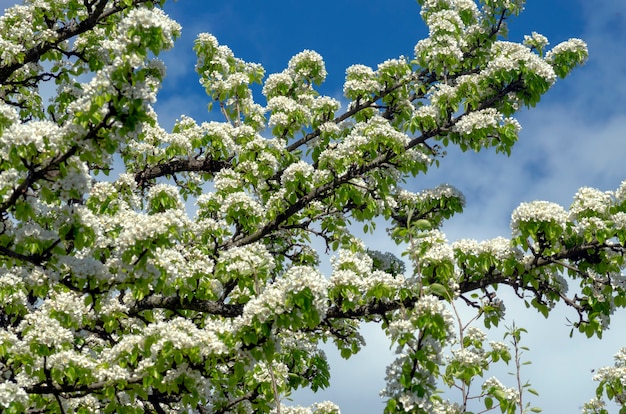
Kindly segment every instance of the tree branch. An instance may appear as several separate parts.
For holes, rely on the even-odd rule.
[[[182,172],[204,172],[214,174],[225,168],[229,167],[230,163],[226,161],[210,159],[199,160],[197,159],[175,159],[168,162],[151,166],[146,166],[142,171],[135,173],[135,180],[139,188],[146,186],[149,180],[167,175],[173,175]]]
[[[129,316],[132,316],[144,310],[154,309],[159,308],[173,310],[192,310],[209,314],[227,317],[233,317],[240,316],[243,312],[243,305],[235,304],[225,304],[215,301],[194,299],[189,300],[176,296],[150,295],[140,300],[129,303]]]

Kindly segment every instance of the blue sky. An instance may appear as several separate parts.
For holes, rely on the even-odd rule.
[[[409,188],[417,190],[443,183],[452,184],[465,193],[467,200],[466,212],[450,221],[444,228],[450,242],[463,237],[481,239],[509,235],[510,214],[519,203],[539,199],[557,202],[567,207],[578,187],[590,186],[613,191],[626,176],[626,2],[622,0],[529,0],[524,13],[510,23],[512,41],[520,41],[524,34],[536,31],[547,36],[553,46],[570,37],[580,37],[589,44],[590,61],[565,80],[560,80],[536,108],[522,111],[518,118],[523,126],[520,141],[509,158],[489,152],[462,154],[450,149],[439,170],[411,181]],[[208,119],[206,97],[194,71],[195,57],[190,47],[199,32],[210,32],[245,60],[260,63],[271,73],[283,70],[291,56],[304,49],[314,49],[325,58],[329,76],[320,91],[334,97],[340,98],[345,68],[356,63],[371,65],[402,55],[410,56],[417,41],[427,35],[416,0],[372,1],[344,0],[305,2],[285,0],[211,2],[204,0],[181,0],[166,4],[166,11],[183,26],[183,35],[175,49],[161,56],[168,67],[168,73],[156,107],[163,125],[169,128],[182,113],[200,120]],[[579,412],[579,407],[595,394],[591,369],[612,363],[612,356],[626,341],[622,328],[626,322],[626,311],[614,318],[613,327],[601,341],[576,335],[571,340],[565,318],[576,316],[560,305],[547,321],[531,310],[526,310],[510,292],[499,290],[507,305],[507,324],[514,322],[530,331],[522,340],[531,349],[524,355],[534,363],[524,368],[523,375],[541,395],[531,400],[547,413]],[[377,393],[384,385],[385,366],[393,359],[386,340],[374,326],[363,328],[368,346],[350,361],[343,361],[329,348],[332,370],[331,388],[317,395],[300,391],[293,396],[295,402],[306,405],[326,398],[339,404],[344,414],[382,412],[383,404]],[[400,253],[395,246],[381,244],[384,228],[381,233],[366,239],[377,243],[376,248]],[[497,374],[504,383],[514,385],[505,368]],[[501,331],[489,335],[495,340],[501,340]],[[4,1],[5,7],[18,1]]]
[[[524,35],[536,31],[547,36],[553,46],[571,37],[583,38],[590,46],[590,61],[564,81],[559,81],[538,106],[519,115],[523,128],[519,143],[509,158],[489,152],[463,154],[450,150],[440,169],[411,182],[410,187],[415,190],[446,182],[454,185],[465,193],[467,200],[466,212],[450,221],[444,228],[450,241],[460,238],[482,239],[509,235],[510,214],[519,203],[539,199],[557,202],[567,207],[579,186],[591,186],[606,190],[616,189],[626,175],[626,3],[622,0],[600,0],[593,2],[578,0],[530,0],[524,13],[510,23],[510,40],[520,41]],[[283,70],[291,56],[304,49],[316,49],[325,59],[329,74],[321,92],[340,98],[345,68],[357,62],[373,66],[387,59],[411,54],[415,43],[428,34],[419,14],[419,6],[415,0],[396,0],[392,2],[343,0],[309,2],[236,0],[227,2],[206,2],[202,0],[181,0],[166,7],[167,12],[183,25],[183,36],[175,50],[163,56],[169,70],[157,109],[163,122],[169,124],[182,112],[206,119],[206,100],[193,72],[194,56],[190,48],[198,32],[210,32],[244,60],[261,63],[269,73]],[[612,356],[626,341],[620,328],[626,321],[624,314],[614,318],[613,327],[601,341],[575,336],[570,340],[566,317],[576,317],[561,305],[548,320],[525,308],[510,292],[499,290],[508,308],[507,324],[514,323],[529,330],[523,342],[531,349],[524,355],[534,363],[524,368],[523,375],[541,393],[532,402],[548,413],[579,412],[582,404],[594,395],[591,369],[612,363]],[[377,393],[384,385],[385,366],[394,358],[386,340],[376,327],[366,326],[363,331],[369,345],[359,354],[346,362],[327,347],[332,369],[331,388],[321,393],[299,392],[293,396],[294,402],[306,404],[327,399],[337,402],[345,414],[382,412],[383,404]],[[399,252],[394,245],[381,245],[382,233],[369,238],[379,249]],[[495,372],[501,380],[511,386],[513,378],[507,375],[510,367]],[[500,340],[503,332],[493,332],[490,339]]]

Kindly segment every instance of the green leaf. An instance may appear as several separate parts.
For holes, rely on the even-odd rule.
[[[433,283],[428,286],[432,293],[442,298],[446,298],[446,300],[449,296],[447,289],[442,285],[437,283]]]
[[[485,397],[484,401],[485,407],[488,411],[489,410],[493,408],[493,404],[494,402],[492,398],[490,397]]]

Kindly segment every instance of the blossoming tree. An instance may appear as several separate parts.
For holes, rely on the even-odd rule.
[[[513,347],[489,341],[477,326],[462,326],[454,312],[459,305],[474,308],[487,329],[502,320],[504,308],[495,291],[502,284],[546,317],[557,301],[573,309],[576,329],[588,336],[601,335],[615,309],[626,305],[623,269],[626,238],[626,184],[613,193],[581,188],[569,209],[547,202],[524,203],[512,213],[512,239],[447,243],[439,229],[444,221],[463,208],[463,196],[450,185],[412,193],[402,187],[437,166],[446,146],[510,153],[521,127],[512,116],[522,106],[534,106],[554,82],[587,59],[586,44],[575,38],[546,51],[547,38],[533,32],[520,44],[505,41],[507,20],[522,11],[522,0],[419,0],[430,37],[417,43],[413,57],[387,60],[374,68],[358,65],[347,68],[344,89],[345,105],[316,91],[327,75],[321,55],[309,50],[295,55],[282,72],[265,76],[263,66],[241,60],[209,34],[200,34],[195,44],[198,75],[214,111],[221,112],[224,121],[200,123],[182,116],[170,133],[161,127],[152,106],[166,69],[154,56],[171,47],[182,29],[161,11],[164,0],[26,0],[24,5],[9,8],[0,19],[0,377],[0,406],[6,412],[212,412],[335,413],[339,408],[327,401],[308,408],[285,406],[289,392],[300,387],[325,388],[330,382],[328,362],[318,345],[331,341],[347,359],[363,346],[358,324],[375,321],[397,347],[399,357],[388,367],[385,412],[465,412],[469,398],[477,398],[487,411],[523,412],[524,383],[508,389],[496,379],[481,379],[491,363],[512,361],[519,366],[518,344],[522,328],[510,331]],[[599,370],[598,399],[585,405],[588,412],[604,412],[602,396],[624,403],[624,351],[615,367]],[[406,264],[367,249],[354,229],[369,231],[385,220],[392,240],[406,248]],[[330,254],[333,271],[324,275],[319,268],[319,254]],[[438,390],[449,386],[461,391],[457,401],[446,401]],[[56,93],[49,102],[40,95],[40,86],[55,83]],[[261,83],[263,96],[257,104],[250,87]],[[326,250],[318,253],[311,246],[316,239]]]

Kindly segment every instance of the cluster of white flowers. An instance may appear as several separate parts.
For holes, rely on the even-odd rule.
[[[454,252],[452,246],[446,243],[439,243],[435,244],[432,244],[420,258],[420,263],[423,265],[428,265],[432,264],[435,265],[446,261],[450,262],[454,262]]]
[[[308,106],[302,104],[291,98],[283,96],[277,96],[270,99],[267,106],[268,109],[271,113],[268,125],[272,127],[288,128],[292,126],[298,127],[309,123],[311,119],[311,112]]]
[[[487,362],[485,355],[485,350],[481,348],[471,347],[467,347],[463,348],[457,349],[451,351],[452,355],[448,360],[456,362],[462,367],[477,367],[481,366]]]
[[[247,326],[254,320],[263,322],[275,316],[293,311],[285,306],[288,302],[288,297],[295,295],[304,290],[309,289],[313,296],[313,306],[320,316],[324,317],[328,308],[328,282],[324,276],[317,270],[311,267],[303,266],[294,266],[287,271],[283,278],[277,280],[257,296],[251,299],[245,305],[242,316],[237,318],[234,323],[238,327],[243,327]]]
[[[300,352],[304,352],[309,355],[316,354],[321,355],[325,360],[325,352],[319,349],[317,341],[312,341],[306,334],[300,331],[286,331],[277,333],[277,336],[280,340],[279,344],[281,351],[289,352],[291,350],[297,350]]]
[[[481,330],[481,329],[474,326],[469,326],[465,332],[465,336],[475,343],[481,343],[485,340],[487,336],[485,332]]]
[[[401,79],[405,75],[411,74],[411,67],[407,58],[403,56],[399,56],[401,57],[393,59],[388,59],[378,65],[376,73],[379,76],[384,78],[387,77],[397,80]]]
[[[50,29],[42,25],[34,26],[32,14],[35,10],[35,6],[41,6],[40,4],[36,5],[26,3],[23,5],[16,5],[6,9],[0,18],[0,27],[3,35],[0,41],[0,57],[5,65],[9,65],[20,62],[20,56],[29,48],[41,41],[43,42],[48,41],[52,42],[59,37],[56,31]]]
[[[484,109],[468,113],[461,117],[454,125],[453,130],[462,134],[469,135],[473,133],[477,129],[485,129],[492,130],[497,128],[505,117],[495,108],[487,108]]]
[[[350,269],[361,277],[366,276],[372,271],[373,261],[370,256],[362,252],[356,252],[345,249],[340,249],[337,256],[332,256],[330,260],[334,271]]]
[[[277,408],[272,409],[269,414],[276,414],[279,412],[282,414],[340,414],[340,410],[337,405],[329,401],[322,401],[324,402],[315,403],[310,407],[280,405],[280,410]]]
[[[444,233],[437,229],[434,229],[422,234],[420,238],[416,239],[410,246],[409,251],[413,251],[415,258],[421,265],[437,264],[446,261],[452,262],[454,259],[454,252],[451,245],[449,245]]]
[[[435,106],[431,105],[424,105],[419,107],[413,111],[413,118],[417,123],[422,131],[425,131],[430,129],[434,129],[437,125],[441,116],[439,110]]]
[[[367,136],[371,140],[375,140],[384,148],[385,146],[392,147],[399,147],[403,148],[410,142],[410,138],[406,135],[390,125],[389,121],[381,116],[376,116],[368,120],[366,124],[362,123],[355,125],[354,129],[357,133],[361,133]]]
[[[169,201],[174,200],[174,205],[168,208],[180,209],[184,209],[184,205],[180,196],[178,187],[170,184],[164,183],[158,183],[150,187],[148,191],[147,198],[148,204],[159,198],[167,198]]]
[[[225,217],[228,216],[237,217],[243,215],[247,217],[255,218],[260,221],[264,217],[265,213],[264,209],[258,201],[247,193],[242,191],[231,193],[223,198],[221,207],[220,208],[220,214]]]
[[[427,295],[420,298],[415,305],[415,309],[417,317],[425,315],[442,317],[444,321],[446,329],[446,336],[445,340],[450,340],[455,337],[455,326],[454,319],[452,314],[446,305],[447,302],[432,295]]]
[[[527,47],[517,43],[502,41],[496,41],[492,47],[491,51],[493,58],[489,62],[482,74],[490,76],[501,71],[508,71],[520,69],[520,63],[527,70],[544,79],[548,84],[552,84],[556,79],[556,74],[551,65],[534,53]]]
[[[374,70],[370,67],[359,64],[357,65],[352,65],[346,69],[346,80],[343,87],[344,96],[353,99],[357,97],[369,96],[377,93],[382,89],[382,85],[377,78]]]
[[[226,168],[222,169],[215,174],[213,185],[216,190],[221,192],[230,191],[242,191],[243,182],[241,174],[235,171],[230,168]]]
[[[79,194],[84,194],[88,193],[93,183],[87,163],[80,161],[78,157],[72,157],[67,161],[65,176],[59,180],[55,180],[51,183],[49,185],[50,190],[58,192],[58,199],[65,201],[74,198]]]
[[[270,414],[278,414],[279,412],[282,414],[313,414],[311,408],[307,407],[297,406],[288,406],[281,404],[280,409],[276,408],[273,408],[270,412]]]
[[[538,51],[542,51],[549,43],[548,39],[544,36],[538,33],[533,31],[530,35],[525,35],[524,37],[523,44],[528,47],[537,49]]]
[[[112,292],[100,298],[99,309],[95,309],[98,317],[115,315],[113,314],[118,313],[127,313],[129,309],[127,304],[120,300],[118,292]]]
[[[388,323],[387,334],[388,336],[395,339],[407,334],[411,334],[415,332],[416,328],[410,319],[406,318],[397,318]]]
[[[608,213],[609,208],[612,204],[613,192],[603,192],[597,189],[588,187],[583,187],[578,190],[574,197],[574,200],[569,210],[570,214],[570,219],[574,220],[582,218],[586,214],[603,217]]]
[[[581,236],[588,238],[591,234],[595,234],[597,231],[608,229],[609,223],[602,219],[598,217],[582,217],[584,218],[579,218],[573,228],[576,233]]]
[[[618,394],[614,397],[619,401],[623,401],[626,397],[626,391],[623,390],[626,388],[626,348],[621,348],[614,356],[615,362],[613,366],[599,368],[593,377],[593,381],[604,382],[608,384],[617,383],[621,384],[621,392],[620,388],[609,386],[613,392]]]
[[[9,408],[10,405],[16,402],[21,403],[25,405],[28,400],[28,395],[22,387],[17,384],[13,382],[4,380],[5,381],[0,382],[0,407]]]
[[[443,9],[451,9],[461,11],[471,11],[474,16],[478,16],[479,11],[476,3],[472,0],[424,0],[421,7],[420,14],[424,16],[431,12]]]
[[[465,198],[462,192],[453,186],[448,184],[442,184],[430,189],[426,189],[421,191],[417,194],[417,198],[421,200],[439,200],[443,198],[456,198],[460,200],[463,205],[465,204]]]
[[[193,291],[197,286],[197,281],[195,277],[199,274],[210,274],[214,266],[213,261],[208,257],[200,252],[196,249],[189,249],[192,251],[185,251],[178,246],[171,248],[167,248],[157,247],[154,252],[154,259],[153,264],[161,269],[166,286],[176,289],[184,286],[189,290]],[[213,291],[221,291],[221,284],[216,280],[212,278],[207,284],[211,286]]]
[[[43,228],[39,223],[33,222],[28,222],[24,223],[19,223],[14,230],[13,236],[16,244],[19,243],[19,244],[32,241],[45,245],[48,242],[55,241],[57,236],[54,231]]]
[[[85,305],[85,298],[81,295],[75,292],[70,291],[68,292],[61,292],[52,294],[50,298],[44,301],[40,308],[40,311],[45,312],[58,318],[56,315],[63,314],[63,319],[68,318],[74,326],[80,327],[83,326],[84,320],[93,318],[93,313],[90,307]]]
[[[74,338],[73,333],[70,329],[63,327],[57,319],[50,317],[48,313],[39,310],[25,315],[23,319],[18,326],[17,330],[22,333],[22,342],[26,348],[32,344],[41,344],[56,349],[61,349],[68,345],[73,343]]]
[[[372,153],[378,154],[386,149],[390,149],[398,153],[403,153],[406,146],[411,139],[405,134],[398,131],[390,125],[388,121],[381,116],[375,115],[366,122],[359,122],[352,128],[348,136],[336,145],[330,145],[324,150],[320,156],[320,162],[326,162],[339,172],[345,170],[350,162],[362,163],[372,156]],[[428,157],[422,155],[423,162],[429,162]]]
[[[622,230],[626,229],[626,213],[624,212],[616,212],[616,213],[610,216],[610,219],[613,223],[613,228],[617,230]]]
[[[592,398],[592,399],[584,403],[582,409],[582,414],[596,414],[608,412],[606,409],[606,403],[602,400],[598,398]]]
[[[200,82],[205,88],[208,95],[215,99],[224,103],[228,106],[237,106],[240,111],[239,105],[248,109],[255,110],[252,100],[252,94],[248,86],[252,79],[262,76],[264,70],[260,65],[246,62],[235,57],[231,49],[224,45],[220,45],[213,35],[205,33],[199,33],[194,48],[198,56],[198,62],[196,69],[201,77]]]
[[[71,350],[63,350],[49,356],[46,362],[49,369],[57,369],[62,372],[64,372],[71,367],[78,367],[92,372],[97,377],[98,364],[91,358],[84,354]],[[97,378],[99,381],[101,378]]]
[[[337,123],[330,121],[332,122],[326,122],[320,125],[319,128],[321,133],[327,135],[334,136],[338,135],[341,131],[341,129]],[[311,140],[309,143],[310,146],[314,147],[318,145],[320,141],[318,139],[316,140]]]
[[[522,259],[523,254],[519,249],[511,245],[510,240],[502,237],[496,237],[496,238],[484,241],[479,243],[475,240],[467,239],[461,239],[452,243],[452,249],[460,251],[467,255],[478,256],[485,253],[492,255],[499,263],[511,258]]]
[[[114,275],[110,273],[108,266],[104,264],[100,261],[89,255],[90,252],[85,252],[87,255],[62,256],[59,260],[59,269],[62,273],[71,275],[73,278],[85,280],[112,281],[116,279]]]
[[[563,207],[555,203],[544,201],[536,201],[528,203],[523,203],[512,212],[511,227],[514,233],[518,232],[520,228],[526,223],[533,222],[551,222],[556,224],[565,229],[568,218],[568,214],[563,208]]]
[[[289,372],[289,368],[283,363],[279,361],[273,361],[269,363],[265,361],[258,361],[252,370],[254,380],[260,383],[266,382],[268,383],[276,381],[276,386],[280,388],[284,385],[288,378]]]
[[[510,347],[506,344],[502,342],[498,341],[490,341],[489,343],[493,351],[497,353],[508,352]]]
[[[283,172],[281,179],[281,183],[283,186],[287,183],[298,181],[301,186],[308,187],[312,186],[311,177],[314,173],[314,169],[312,165],[303,160],[300,160],[296,162],[289,165]]]
[[[483,391],[488,392],[490,390],[503,392],[505,399],[512,403],[519,404],[520,396],[518,390],[514,388],[508,388],[503,385],[497,378],[491,377],[484,382],[482,387]]]
[[[341,107],[341,103],[337,100],[333,98],[326,96],[321,96],[314,98],[310,106],[313,113],[317,119],[322,120],[326,120],[333,119],[335,114]],[[333,122],[329,122],[331,123],[337,125]]]
[[[177,133],[169,134],[158,124],[153,125],[147,124],[142,127],[142,140],[132,140],[126,144],[134,152],[142,157],[157,157],[164,156],[169,145],[181,149],[183,153],[190,154],[192,147],[192,131],[185,131],[185,133]],[[154,115],[155,120],[156,122],[156,115]]]
[[[404,365],[411,362],[409,355],[402,353],[386,368],[386,375],[385,379],[387,383],[385,388],[380,393],[381,397],[387,397],[396,399],[400,404],[402,408],[406,412],[418,411],[416,408],[423,412],[430,412],[432,405],[428,396],[420,397],[412,393],[407,392],[406,387],[401,384],[398,379],[405,370]],[[434,388],[436,383],[436,379],[433,374],[425,371],[418,371],[412,379],[412,383],[419,383],[423,384],[422,389]]]
[[[323,402],[314,403],[312,407],[313,409],[313,414],[340,414],[339,407],[334,403],[330,401],[321,401]]]
[[[275,268],[275,262],[273,257],[262,243],[253,243],[244,246],[236,247],[227,250],[221,251],[218,260],[219,265],[225,266],[225,270],[229,279],[236,274],[238,277],[269,273]]]
[[[442,84],[444,83],[432,86],[428,93],[429,93],[431,100],[431,105],[441,110],[456,110],[458,106],[458,89],[448,84]]]
[[[9,168],[3,171],[0,171],[0,199],[3,203],[10,199],[13,195],[13,190],[17,187],[16,183],[23,181],[26,177],[27,173],[26,171],[19,171],[14,168]]]
[[[586,56],[587,54],[587,44],[582,40],[577,38],[573,38],[568,40],[557,45],[546,54],[546,61],[550,62],[554,62],[556,60],[557,56],[569,53],[581,53]]]
[[[432,403],[431,409],[428,413],[437,414],[462,414],[466,412],[465,407],[461,406],[459,403],[435,399]]]
[[[419,41],[414,48],[415,55],[421,65],[434,69],[442,69],[437,66],[444,67],[451,62],[460,62],[463,57],[463,50],[467,46],[465,37],[463,35],[465,27],[457,11],[449,9],[445,9],[428,14],[426,18],[426,22],[429,27],[430,36]]]
[[[319,53],[311,50],[304,50],[291,58],[288,64],[288,70],[293,72],[296,78],[300,78],[318,84],[324,81],[327,75],[323,59]]]
[[[6,39],[4,37],[0,39],[0,59],[8,64],[15,62],[16,58],[20,53],[24,53],[26,47],[22,44]],[[6,17],[4,15],[0,18]]]
[[[626,201],[626,180],[625,180],[620,183],[620,187],[616,190],[614,194],[616,202],[621,205],[622,204]]]
[[[150,353],[155,359],[160,355],[160,351],[167,345],[171,345],[174,349],[181,350],[190,350],[194,348],[198,348],[202,356],[227,353],[228,347],[219,339],[216,333],[211,326],[204,328],[198,328],[195,323],[189,320],[180,317],[165,321],[150,324],[143,330],[142,334],[144,338],[152,336],[157,340],[150,346]]]
[[[222,151],[218,154],[227,158],[233,154],[238,149],[233,138],[235,135],[235,129],[229,123],[215,122],[204,122],[200,125],[199,136],[200,140],[205,136],[209,138],[209,143],[207,143],[208,149],[211,150],[215,148]]]
[[[11,152],[11,148],[27,148],[35,151],[42,156],[52,156],[58,154],[64,148],[63,143],[63,131],[56,123],[49,121],[32,121],[34,122],[22,123],[18,122],[14,123],[0,135],[0,145],[7,154]]]
[[[34,268],[32,269],[27,268],[23,268],[21,273],[20,278],[26,285],[34,287],[38,287],[42,286],[50,281],[56,282],[59,278],[59,275],[57,271],[49,269]]]
[[[456,10],[452,9],[444,9],[436,11],[431,11],[426,14],[425,22],[429,28],[429,37],[435,37],[442,34],[448,34],[457,37],[464,27],[464,23]]]
[[[153,239],[162,235],[166,235],[176,231],[180,231],[184,228],[188,219],[183,210],[170,209],[160,213],[150,215],[142,214],[131,211],[123,211],[114,217],[121,229],[117,238],[116,243],[120,250],[134,246],[138,242]]]
[[[294,86],[294,81],[291,75],[285,72],[270,74],[265,81],[262,91],[263,95],[269,98],[280,95],[286,93],[291,91]]]
[[[26,292],[22,278],[15,274],[13,270],[9,270],[4,267],[0,268],[0,295],[3,299],[5,306],[12,306],[22,308],[27,308],[29,304]]]
[[[160,40],[165,44],[161,47],[164,49],[169,49],[173,47],[175,38],[179,36],[181,31],[181,27],[178,23],[171,19],[159,8],[133,8],[117,26],[117,32],[127,34],[130,32],[145,31],[152,29],[157,29],[160,33]],[[141,41],[141,39],[137,39],[133,36],[125,36],[125,38],[131,41]]]

